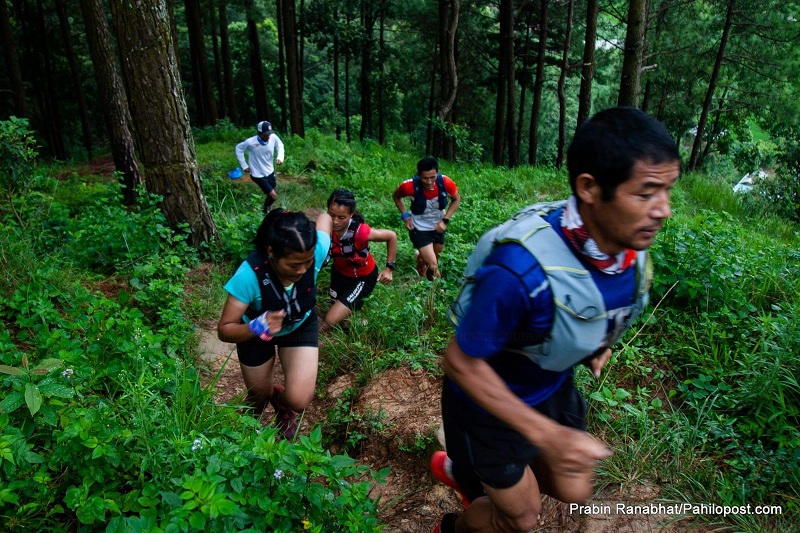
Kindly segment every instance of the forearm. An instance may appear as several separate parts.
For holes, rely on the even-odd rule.
[[[406,210],[404,202],[402,197],[398,197],[397,195],[393,194],[393,200],[398,209],[400,213],[404,213]]]
[[[224,342],[235,343],[246,342],[255,338],[255,335],[251,332],[247,323],[224,323],[220,322],[218,325],[218,339]]]
[[[395,262],[397,255],[397,246],[398,246],[396,233],[392,232],[392,236],[387,243],[387,262]]]
[[[458,196],[454,196],[449,204],[445,213],[444,218],[450,219],[455,212],[457,210],[461,200],[460,195]]]

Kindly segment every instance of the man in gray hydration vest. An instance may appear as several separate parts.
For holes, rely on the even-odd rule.
[[[436,477],[459,492],[466,510],[461,514],[445,514],[434,532],[525,532],[535,527],[541,510],[541,493],[572,504],[586,501],[591,495],[595,463],[612,452],[585,431],[586,403],[573,384],[573,366],[585,363],[598,378],[611,355],[611,348],[646,306],[652,274],[647,252],[670,212],[670,193],[680,175],[680,158],[677,146],[664,126],[636,108],[616,107],[598,113],[579,127],[567,152],[571,196],[565,201],[532,205],[482,236],[467,263],[464,284],[449,312],[456,331],[441,361],[446,374],[443,386],[442,407],[447,451],[434,454],[430,465]]]

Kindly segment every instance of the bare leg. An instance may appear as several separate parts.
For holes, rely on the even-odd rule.
[[[351,315],[351,310],[346,306],[337,300],[331,307],[325,317],[325,323],[331,326],[341,323],[344,320]]]
[[[254,367],[242,365],[240,364],[243,380],[247,389],[247,395],[246,402],[251,405],[255,416],[260,416],[273,394],[273,373],[275,358],[273,357],[267,363]]]
[[[461,533],[520,532],[527,532],[535,527],[541,510],[541,498],[537,482],[535,477],[530,469],[526,469],[522,479],[512,487],[504,489],[497,489],[484,485],[487,496],[474,499],[470,506],[458,519],[456,523],[456,531]]]
[[[287,347],[279,349],[279,355],[285,378],[285,393],[283,399],[287,406],[296,412],[300,412],[307,408],[314,396],[318,367],[318,357],[319,351],[317,347],[309,347]]]
[[[426,276],[430,279],[438,274],[438,255],[435,253],[434,244],[429,244],[420,248],[419,249],[420,259],[427,265],[427,271]]]

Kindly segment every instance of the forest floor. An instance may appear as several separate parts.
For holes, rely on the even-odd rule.
[[[435,435],[441,423],[440,406],[440,380],[424,372],[401,368],[383,372],[361,389],[352,406],[359,414],[384,413],[381,432],[370,433],[353,456],[375,471],[388,467],[392,470],[384,484],[375,484],[371,496],[379,499],[379,517],[386,533],[430,532],[444,513],[460,511],[461,505],[455,491],[439,482],[429,473],[428,458],[437,449],[442,449],[438,440],[425,452],[410,453],[400,449],[399,443],[414,442],[418,435]],[[609,506],[612,512],[587,514],[570,513],[568,505],[547,498],[537,532],[597,533],[628,532],[633,533],[658,531],[672,533],[705,530],[691,518],[671,515],[631,515],[614,512],[617,503],[628,505],[659,504],[661,491],[654,485],[634,484],[624,488],[607,487],[594,496],[586,505]],[[207,380],[217,376],[215,400],[220,404],[243,397],[244,389],[234,345],[220,342],[216,336],[216,324],[203,324],[198,330],[201,340],[201,356]],[[344,391],[355,384],[353,375],[342,375],[321,390],[304,415],[300,433],[307,434],[316,422],[322,421]],[[282,381],[281,369],[276,365],[276,384]],[[272,414],[268,406],[264,422]],[[320,343],[324,349],[325,337],[322,333]]]

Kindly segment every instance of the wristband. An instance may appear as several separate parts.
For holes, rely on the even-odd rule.
[[[448,218],[443,218],[442,220],[446,226],[447,225],[448,225],[450,221],[450,219]]]
[[[266,342],[271,340],[273,336],[270,331],[268,322],[267,321],[267,317],[269,310],[249,322],[248,326],[251,332],[257,337]]]
[[[397,265],[395,261],[389,261],[388,263],[387,261],[385,267],[393,271],[395,270]]]
[[[411,217],[413,215],[409,212],[408,211],[401,213],[400,217],[402,221],[404,221]]]

